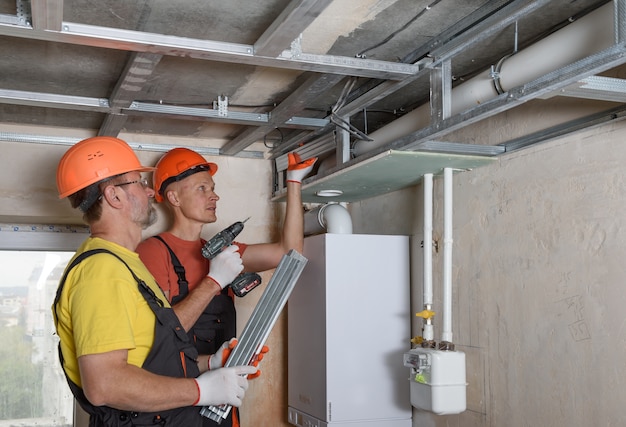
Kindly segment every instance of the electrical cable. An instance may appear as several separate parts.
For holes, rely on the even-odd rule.
[[[269,149],[273,149],[281,145],[284,141],[284,135],[280,128],[275,128],[280,134],[280,139],[278,143],[268,144],[267,139],[267,135],[269,134],[264,134],[263,141],[264,146]]]

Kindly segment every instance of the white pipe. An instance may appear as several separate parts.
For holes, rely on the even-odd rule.
[[[304,235],[318,234],[325,231],[334,234],[352,234],[352,223],[350,215],[346,208],[340,204],[336,203],[332,203],[322,205],[314,209],[309,211],[304,214]]]
[[[433,209],[433,203],[432,199],[433,193],[433,173],[426,173],[424,176],[424,221],[423,229],[424,237],[424,256],[423,260],[424,264],[424,272],[423,276],[424,280],[424,304],[433,304],[432,273],[432,253]]]
[[[442,341],[448,342],[452,342],[452,333],[451,320],[452,302],[451,298],[452,292],[452,283],[451,279],[452,271],[452,245],[453,241],[452,232],[452,205],[453,200],[452,193],[453,189],[452,184],[453,172],[452,168],[444,168],[444,224],[443,247],[444,254],[443,265],[443,318]]]
[[[610,2],[536,43],[506,59],[500,66],[499,75],[499,82],[503,92],[529,82],[541,76],[608,48],[614,44],[614,4]],[[368,135],[374,141],[360,141],[355,144],[354,151],[356,157],[430,125],[430,105],[426,103],[400,118]],[[490,70],[487,70],[472,79],[454,88],[451,93],[451,114],[455,115],[485,102],[498,96]]]
[[[432,309],[433,299],[432,262],[432,254],[433,246],[432,242],[433,222],[433,173],[428,173],[423,175],[424,195],[424,213],[423,236],[423,248],[424,252],[423,257],[423,302],[426,310]],[[432,341],[434,338],[434,334],[432,322],[425,321],[423,329],[423,337],[425,341]]]

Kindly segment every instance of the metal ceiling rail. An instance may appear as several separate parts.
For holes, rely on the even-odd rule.
[[[301,154],[305,149],[305,147],[318,144],[319,143],[323,145],[326,140],[330,137],[334,138],[334,134],[336,125],[332,124],[330,122],[326,127],[318,129],[312,132],[301,132],[293,136],[271,150],[270,151],[271,154],[270,159],[276,159],[298,147],[302,147],[297,150]]]
[[[599,100],[624,103],[626,102],[626,80],[622,79],[600,76],[590,76],[546,96],[542,97],[543,100],[555,96],[560,96]]]
[[[225,123],[233,123],[245,125],[260,125],[270,123],[270,115],[266,113],[252,113],[229,111],[226,116],[221,115],[217,109],[177,106],[157,103],[133,102],[127,109],[120,109],[112,108],[109,104],[109,100],[105,98],[96,98],[14,90],[0,89],[0,103],[75,110],[117,114],[124,112],[128,114],[159,114],[188,119],[193,118],[208,120]],[[305,117],[292,117],[287,118],[288,127],[295,128],[314,129],[326,126],[330,120]]]
[[[15,15],[1,14],[0,15],[0,24],[5,24],[13,26],[22,25],[24,25],[23,20],[23,19]]]
[[[620,106],[598,113],[585,117],[577,119],[517,138],[511,140],[498,145],[504,148],[506,152],[512,152],[518,150],[581,130],[587,129],[614,121],[619,121],[626,118],[626,105],[620,105]]]
[[[129,108],[138,93],[142,93],[146,83],[156,68],[163,56],[158,54],[132,52],[130,57],[109,98],[109,103],[111,107],[120,109],[117,111],[108,113],[102,123],[98,132],[99,136],[117,136],[123,128],[126,123],[128,116],[122,113],[120,108]]]
[[[0,103],[41,107],[46,107],[64,109],[72,109],[86,111],[93,111],[106,113],[110,111],[109,101],[105,98],[98,98],[68,95],[53,94],[41,92],[26,91],[7,89],[0,89]]]
[[[142,93],[144,86],[153,73],[163,56],[158,54],[132,52],[128,61],[109,98],[110,106],[118,108],[128,108],[136,98],[136,95]]]
[[[297,150],[301,157],[304,158],[319,157],[335,150],[336,146],[335,138],[333,134],[327,134],[318,140],[313,144],[306,144]],[[278,171],[283,171],[287,169],[288,165],[288,153],[275,157],[275,166]]]
[[[301,85],[294,91],[270,113],[270,121],[269,126],[248,129],[224,145],[220,151],[224,154],[231,155],[247,147],[261,139],[266,135],[277,127],[291,124],[293,115],[305,109],[308,104],[337,84],[342,78],[342,76],[327,74],[313,74]],[[329,119],[319,119],[319,123],[325,122],[321,127],[325,126],[329,123]]]
[[[129,108],[124,110],[130,114],[137,113],[141,113],[164,114],[189,119],[194,117],[201,118],[223,123],[233,123],[245,125],[262,125],[271,123],[271,113],[254,113],[240,112],[229,110],[226,115],[221,115],[218,109],[212,109],[192,107],[175,106],[157,103],[137,102],[133,102]],[[303,128],[307,129],[323,127],[329,122],[325,119],[319,119],[304,117],[291,117],[286,120],[291,128]]]
[[[384,79],[401,79],[416,73],[420,69],[416,65],[341,56],[308,54],[304,53],[297,55],[286,49],[277,57],[256,56],[252,45],[197,39],[130,30],[110,28],[69,22],[63,22],[61,31],[38,31],[29,26],[0,23],[0,35],[120,50],[147,52],[171,56],[178,56],[206,60],[277,68]]]
[[[48,145],[54,145],[71,146],[78,142],[83,138],[64,137],[45,135],[28,134],[7,132],[0,131],[0,142],[7,142],[26,143]],[[219,148],[215,148],[203,146],[190,146],[182,145],[140,143],[134,142],[129,138],[125,138],[128,144],[136,151],[165,152],[177,147],[182,147],[191,149],[202,155],[215,156],[219,156]],[[264,152],[248,150],[239,152],[235,157],[258,159],[264,159]]]

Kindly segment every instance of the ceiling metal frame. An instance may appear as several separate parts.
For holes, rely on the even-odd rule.
[[[546,96],[542,97],[543,100],[553,96],[562,96],[589,99],[626,103],[626,80],[617,78],[598,76],[589,76]]]
[[[523,85],[514,88],[482,104],[448,118],[450,86],[442,80],[451,78],[448,64],[451,57],[447,52],[453,55],[460,51],[455,47],[448,50],[443,46],[440,52],[445,52],[440,60],[434,61],[425,67],[422,73],[431,72],[431,89],[438,91],[431,94],[431,125],[370,151],[344,163],[339,163],[335,166],[304,181],[304,188],[320,180],[340,176],[342,172],[390,150],[409,151],[434,151],[443,153],[447,152],[461,154],[499,155],[547,141],[553,138],[611,121],[626,119],[626,107],[620,107],[552,127],[548,129],[503,143],[495,147],[489,145],[481,153],[475,144],[441,142],[437,140],[451,133],[532,100],[569,90],[575,85],[590,85],[590,82],[601,82],[608,86],[620,89],[626,85],[623,80],[598,78],[594,75],[626,63],[626,0],[614,0],[616,41],[613,46],[549,73]],[[450,46],[467,46],[471,41],[473,31],[467,31],[456,40]],[[276,171],[279,175],[286,167],[286,155],[282,153],[275,156]],[[503,21],[495,16],[483,31],[500,26]],[[593,91],[598,91],[598,85],[588,88],[584,93],[585,97],[593,97]],[[519,7],[516,13],[526,14],[535,8]],[[383,91],[390,90],[389,86],[397,86],[403,84],[386,82]],[[523,2],[512,2],[511,7],[523,6]],[[313,140],[308,152],[316,153]],[[274,196],[279,199],[284,189],[279,189]],[[593,99],[606,99],[606,93],[601,93],[600,98]],[[358,100],[349,108],[357,108]],[[624,91],[620,90],[617,96],[622,96]],[[320,153],[326,148],[321,144]]]
[[[449,69],[449,61],[457,54],[471,47],[490,35],[494,34],[513,22],[527,16],[550,1],[542,0],[529,3],[525,1],[517,0],[504,5],[504,2],[489,2],[457,25],[461,30],[448,29],[435,37],[430,43],[412,53],[410,57],[420,69],[412,76],[399,81],[387,81],[381,82],[339,109],[336,114],[343,117],[350,117],[364,108],[398,91],[419,78],[430,74],[431,82],[442,82],[434,88],[435,105],[449,104],[450,93],[443,94],[439,92],[444,89],[449,92],[451,85],[451,77]],[[319,136],[334,131],[334,127],[329,124],[327,128],[312,134],[302,136],[297,135],[272,151],[272,158],[276,159],[305,141],[311,143]],[[433,71],[438,69],[446,62],[448,70],[445,76],[436,77],[432,76]],[[439,111],[433,111],[431,116],[443,118],[443,113]]]
[[[404,75],[409,75],[417,70],[419,66],[353,58],[303,54],[298,51],[293,54],[285,48],[330,4],[332,0],[304,0],[292,1],[288,6],[261,36],[253,46],[199,40],[126,30],[119,30],[62,22],[63,1],[59,0],[48,2],[44,0],[36,0],[31,3],[33,26],[29,29],[29,20],[16,21],[0,17],[0,34],[97,46],[108,36],[118,50],[122,42],[134,51],[109,100],[58,96],[59,104],[54,104],[55,97],[45,94],[28,94],[24,92],[11,98],[13,92],[0,90],[0,102],[33,103],[38,99],[46,100],[46,107],[68,108],[74,102],[76,107],[103,108],[108,113],[97,134],[102,135],[117,136],[126,122],[128,115],[140,112],[163,113],[173,116],[195,117],[233,123],[246,124],[246,116],[249,124],[268,123],[264,126],[247,130],[223,147],[220,154],[233,155],[254,143],[279,126],[285,127],[311,129],[324,126],[328,123],[327,119],[318,120],[293,117],[312,101],[339,81],[344,74],[357,75],[361,72],[370,77],[385,78],[394,78],[390,71],[399,71]],[[134,102],[134,94],[140,92],[144,84],[164,54],[197,57],[201,59],[228,60],[246,64],[238,55],[257,57],[252,63],[256,65],[269,65],[279,68],[291,59],[314,71],[331,71],[335,73],[310,78],[275,109],[269,114],[242,116],[230,111],[226,118],[209,109],[192,109],[175,106],[157,106]],[[206,56],[196,56],[190,53],[202,51],[204,46]],[[83,38],[76,39],[75,34],[81,32],[85,33]],[[275,59],[266,57],[281,54]],[[146,40],[150,42],[148,46],[142,45]],[[135,44],[127,45],[133,39]],[[141,44],[145,49],[137,48]]]
[[[35,144],[48,145],[72,146],[84,138],[65,137],[57,136],[17,133],[0,131],[0,141]],[[176,145],[157,143],[159,144],[128,142],[129,146],[137,151],[166,152],[177,147],[181,147],[180,143]],[[211,156],[220,156],[219,148],[208,147],[204,146],[186,146],[185,148],[191,149],[202,155]],[[245,150],[238,153],[235,157],[255,159],[264,159],[264,153],[260,151],[250,150]]]
[[[15,37],[137,52],[142,52],[214,61],[302,71],[311,71],[344,75],[393,80],[398,80],[415,74],[420,69],[416,65],[351,57],[302,53],[294,56],[288,48],[276,57],[269,57],[254,54],[254,45],[197,39],[132,30],[109,28],[63,21],[61,31],[40,31],[28,25],[11,25],[0,21],[0,35]]]
[[[336,149],[335,126],[328,118],[298,117],[305,107],[349,75],[371,79],[350,94],[348,102],[334,113],[348,121],[351,116],[419,79],[428,77],[431,82],[431,125],[342,164],[310,179],[315,180],[332,175],[387,150],[452,152],[493,156],[521,148],[595,124],[624,118],[624,110],[607,111],[492,147],[439,141],[446,135],[534,99],[548,97],[552,94],[624,101],[623,80],[598,80],[596,74],[625,63],[626,0],[614,0],[616,37],[614,46],[527,83],[467,111],[450,117],[450,101],[452,80],[450,63],[456,56],[517,21],[539,10],[551,0],[492,1],[465,18],[453,29],[446,30],[398,62],[379,61],[362,58],[302,53],[297,38],[332,0],[294,0],[253,44],[242,44],[164,35],[136,30],[116,29],[62,21],[63,0],[30,0],[30,12],[29,20],[21,16],[0,15],[0,35],[130,51],[130,58],[109,99],[0,89],[0,102],[25,105],[101,112],[107,114],[98,134],[117,136],[130,115],[154,115],[242,124],[253,126],[219,149],[218,155],[237,155],[278,127],[303,129],[270,152],[278,174],[286,168],[285,153],[305,143],[297,152],[316,155]],[[136,97],[164,55],[311,72],[302,85],[269,113],[242,113],[230,110],[225,116],[218,109],[185,107],[136,101]],[[29,4],[24,0],[18,0],[18,4]]]
[[[221,115],[218,109],[210,108],[188,107],[136,101],[132,101],[128,108],[115,108],[110,105],[110,99],[44,93],[40,92],[0,89],[0,103],[4,103],[42,107],[58,108],[116,114],[155,114],[190,119],[194,118],[218,121],[222,123],[234,123],[246,125],[260,125],[269,124],[276,120],[270,120],[271,113],[252,113],[231,111],[225,116]],[[310,129],[316,129],[327,125],[330,120],[306,117],[288,116],[284,121],[283,127]]]

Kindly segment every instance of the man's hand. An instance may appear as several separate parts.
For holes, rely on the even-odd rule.
[[[228,341],[223,343],[216,353],[210,356],[208,362],[208,366],[209,370],[214,370],[223,367],[230,356],[233,349],[234,349],[238,342],[237,338],[232,338]],[[269,352],[269,346],[264,345],[258,354],[254,356],[251,365],[255,367],[258,367],[259,362],[263,359],[264,355]],[[259,377],[262,371],[258,370],[257,372],[248,376],[248,379],[253,379]]]
[[[260,352],[254,357],[252,362],[252,366],[257,367],[258,367],[259,362],[263,359],[264,355],[269,352],[269,347],[265,345],[264,344]],[[257,372],[248,376],[248,379],[254,379],[260,376],[262,370],[258,370]]]
[[[304,177],[310,173],[314,165],[317,160],[317,156],[303,161],[298,153],[293,152],[288,154],[287,182],[292,182],[301,183]]]
[[[230,245],[210,261],[210,268],[208,276],[222,288],[222,289],[231,283],[239,274],[243,269],[243,263],[240,254],[237,252],[238,248],[236,245]]]
[[[214,370],[223,367],[237,343],[238,342],[237,338],[231,338],[230,340],[223,343],[216,353],[210,356],[208,362],[208,370]]]
[[[237,407],[241,406],[245,393],[248,388],[248,381],[245,376],[257,373],[257,368],[253,366],[237,366],[235,367],[222,368],[212,371],[208,371],[194,379],[198,389],[198,398],[193,406],[207,406],[212,405],[217,406],[225,404]]]

